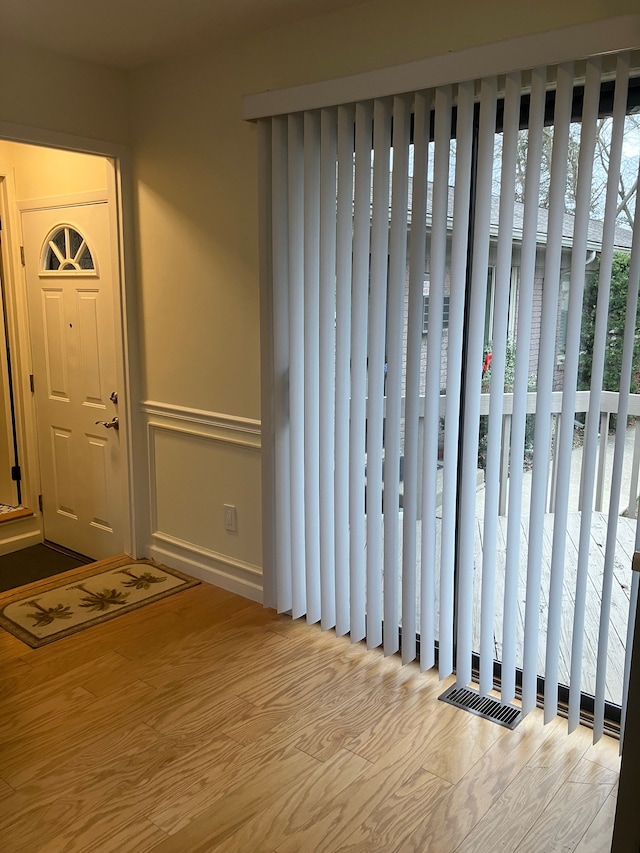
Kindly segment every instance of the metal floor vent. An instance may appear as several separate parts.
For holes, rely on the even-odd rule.
[[[508,704],[504,704],[495,698],[480,696],[478,692],[467,688],[460,688],[454,685],[437,698],[443,701],[513,730],[521,720],[521,710],[517,707]]]

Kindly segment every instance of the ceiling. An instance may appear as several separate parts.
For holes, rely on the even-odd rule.
[[[132,69],[148,63],[184,54],[192,50],[215,46],[234,38],[309,18],[344,7],[355,5],[364,0],[108,0],[1,0],[0,32],[10,39],[40,47],[74,58],[122,69]]]

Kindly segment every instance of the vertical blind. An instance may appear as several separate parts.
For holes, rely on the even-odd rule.
[[[615,574],[626,439],[633,373],[640,271],[640,217],[620,222],[620,186],[630,167],[636,171],[640,140],[629,135],[628,116],[637,78],[629,72],[636,57],[626,53],[405,94],[260,120],[264,217],[268,218],[267,286],[271,361],[269,397],[273,418],[273,445],[265,449],[273,501],[275,560],[266,567],[265,604],[392,654],[400,650],[405,664],[419,657],[423,671],[436,664],[443,679],[454,671],[461,686],[476,678],[484,695],[499,681],[503,702],[520,693],[525,714],[537,704],[543,677],[545,721],[558,714],[559,688],[566,684],[570,729],[578,725],[584,693],[591,693],[596,739],[604,731],[606,703],[624,706],[629,656],[614,665],[623,672],[620,697],[608,688],[612,607],[621,615]],[[614,257],[627,257],[628,285],[625,323],[613,333],[623,340],[617,388],[604,388],[603,379],[611,335],[610,295]],[[590,275],[598,280],[588,382],[584,370],[585,287]],[[624,631],[631,631],[638,587],[628,565],[628,592],[623,604]],[[595,565],[593,551],[594,513],[605,523],[602,559]],[[604,401],[615,398],[616,432],[602,437]],[[609,464],[608,513],[597,503],[599,477]],[[623,520],[640,548],[633,506]],[[593,686],[585,685],[587,652],[594,659]],[[561,284],[568,279],[568,305]]]

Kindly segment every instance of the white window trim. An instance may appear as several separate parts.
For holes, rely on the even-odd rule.
[[[640,14],[630,14],[516,38],[345,77],[246,96],[243,101],[243,119],[251,121],[266,117],[378,98],[468,80],[503,74],[520,69],[583,59],[594,55],[640,48]]]
[[[98,267],[97,260],[94,249],[91,247],[87,238],[83,231],[76,226],[68,222],[60,222],[48,234],[43,244],[41,251],[39,278],[56,278],[61,276],[84,277],[98,277]],[[46,267],[48,251],[55,236],[63,229],[69,229],[77,233],[82,239],[82,241],[90,254],[93,266],[92,268],[69,269],[60,267],[56,269],[49,269]],[[67,262],[72,262],[73,258],[66,258]]]

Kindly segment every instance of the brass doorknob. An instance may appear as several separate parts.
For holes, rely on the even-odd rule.
[[[101,424],[107,429],[112,429],[119,430],[119,420],[117,416],[112,418],[112,420],[108,422],[104,421],[96,421],[96,425]]]

